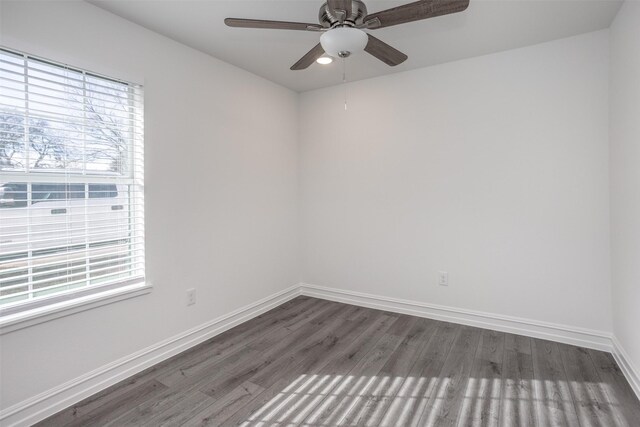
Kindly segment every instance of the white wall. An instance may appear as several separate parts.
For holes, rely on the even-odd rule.
[[[344,86],[303,93],[300,102],[300,166],[302,243],[304,248],[303,280],[311,284],[549,322],[602,331],[611,331],[608,197],[608,32],[602,31],[525,48],[347,84],[348,111],[344,111]],[[444,288],[436,283],[438,270],[449,271],[450,286]]]
[[[611,44],[610,139],[611,151],[610,166],[611,188],[611,235],[612,277],[614,333],[635,367],[636,375],[640,374],[640,175],[640,2],[627,0],[620,10],[611,28]]]
[[[158,35],[83,2],[2,2],[1,45],[116,77],[137,81],[145,85],[145,122],[147,277],[155,286],[153,293],[3,335],[1,343],[0,363],[1,385],[0,407],[5,408],[94,369],[297,283],[297,95],[293,92]],[[187,308],[185,289],[196,287],[198,304]]]

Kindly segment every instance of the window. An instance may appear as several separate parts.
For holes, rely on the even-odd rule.
[[[5,315],[144,281],[143,127],[142,87],[0,48],[0,311]]]

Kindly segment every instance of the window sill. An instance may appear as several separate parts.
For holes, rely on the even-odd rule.
[[[152,285],[148,283],[139,283],[78,298],[10,315],[0,318],[0,335],[2,335],[38,324],[46,322],[73,314],[119,301],[147,294],[152,291]]]

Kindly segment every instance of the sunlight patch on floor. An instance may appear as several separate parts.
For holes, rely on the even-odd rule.
[[[562,398],[558,391],[585,385],[565,381],[499,378],[469,378],[461,382],[455,377],[434,378],[415,377],[369,376],[304,374],[289,384],[257,409],[242,425],[246,427],[299,425],[309,427],[322,427],[352,425],[407,426],[411,425],[430,426],[453,414],[464,425],[475,425],[490,414],[495,419],[489,425],[496,424],[501,413],[507,411],[518,419],[529,420],[538,405],[544,405],[554,411],[563,412],[573,402]],[[461,406],[447,407],[456,395],[461,397]],[[539,390],[540,398],[534,398],[534,388]],[[602,383],[594,387],[605,387]],[[612,425],[618,425],[612,420]]]

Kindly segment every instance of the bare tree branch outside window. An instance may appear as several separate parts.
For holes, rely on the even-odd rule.
[[[20,170],[25,168],[25,139],[28,139],[30,167],[36,169],[48,169],[81,170],[83,165],[90,171],[107,171],[121,175],[127,173],[131,126],[129,117],[130,111],[130,101],[125,85],[114,83],[117,88],[97,87],[86,82],[86,90],[98,92],[91,96],[84,96],[81,88],[68,89],[67,98],[70,110],[82,105],[82,115],[64,123],[53,123],[44,116],[26,117],[18,108],[0,111],[0,170]]]

